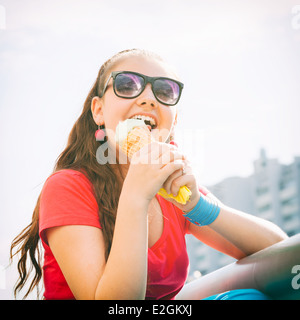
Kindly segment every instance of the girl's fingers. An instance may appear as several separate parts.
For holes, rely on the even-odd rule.
[[[156,158],[159,164],[165,165],[170,162],[174,162],[176,160],[184,160],[185,158],[183,154],[178,151],[178,148],[172,145],[164,144],[162,144],[161,147],[159,156],[157,157]]]
[[[184,162],[184,167],[181,169],[176,171],[170,175],[163,185],[167,192],[167,193],[172,194],[175,196],[177,195],[180,188],[181,187],[188,184],[193,181],[194,177],[192,174],[192,169],[189,164],[189,163],[186,159]]]
[[[171,192],[171,187],[173,180],[182,176],[183,174],[183,168],[178,170],[177,170],[170,175],[167,179],[163,185],[163,186],[166,191],[166,192],[170,194]]]
[[[168,193],[177,193],[181,185],[177,186],[177,183],[181,183],[177,179],[181,177],[183,173],[183,169],[188,163],[183,154],[178,151],[177,147],[163,143],[153,142],[143,147],[135,154],[131,160],[131,164],[147,164],[151,166],[155,176],[155,171],[158,170],[157,173],[161,176],[160,179]]]
[[[141,148],[133,157],[132,161],[145,164],[158,164],[162,167],[169,163],[179,159],[184,160],[185,158],[178,150],[176,146],[170,145],[163,143],[155,142],[146,145]]]
[[[178,151],[174,150],[175,151],[168,151],[161,155],[161,157],[159,159],[159,164],[160,162],[163,166],[164,165],[170,162],[174,162],[176,160],[184,160],[184,156],[180,153]]]
[[[164,179],[164,181],[171,175],[176,171],[181,170],[184,166],[184,162],[181,160],[176,160],[173,162],[171,162],[163,166],[163,168],[161,170],[161,174],[163,175]]]
[[[185,186],[189,187],[190,183],[192,183],[194,179],[194,176],[192,175],[186,175],[186,174],[178,177],[173,180],[170,186],[170,192],[167,192],[172,194],[177,197],[180,187]]]

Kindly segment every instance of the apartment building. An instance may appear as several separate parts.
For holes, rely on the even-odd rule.
[[[295,157],[293,162],[288,165],[282,165],[275,159],[269,159],[267,158],[264,150],[262,150],[260,158],[254,162],[254,175],[253,173],[255,203],[256,211],[256,215],[271,221],[279,226],[290,236],[291,236],[300,232],[300,157]]]
[[[273,222],[279,226],[290,236],[300,233],[300,157],[295,157],[293,162],[288,165],[280,164],[277,159],[271,159],[267,158],[265,150],[261,150],[259,158],[254,163],[254,171],[252,175],[248,177],[230,177],[215,185],[208,187],[224,204],[232,207],[263,218]],[[201,274],[205,274],[227,265],[235,260],[201,243],[191,236],[187,236],[187,244],[191,259],[190,262],[190,278],[195,278]]]

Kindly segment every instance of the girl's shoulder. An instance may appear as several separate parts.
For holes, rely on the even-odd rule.
[[[82,169],[82,171],[71,169],[61,169],[51,174],[46,180],[45,185],[51,184],[52,185],[57,185],[57,186],[76,183],[82,183],[84,182],[90,185],[92,184],[86,175]]]
[[[64,194],[78,196],[79,194],[84,195],[88,195],[94,197],[94,189],[92,184],[88,178],[84,171],[80,171],[71,169],[62,169],[51,174],[46,180],[43,187],[42,192],[42,198],[44,194],[48,196],[55,195],[56,198]]]
[[[98,211],[98,205],[94,194],[92,185],[86,176],[82,172],[68,169],[64,169],[53,173],[49,176],[44,185],[41,194],[39,212],[39,229],[40,235],[45,243],[48,243],[43,230],[53,227],[71,225],[87,225],[100,228],[100,225]]]
[[[56,171],[50,175],[47,179],[47,182],[49,179],[54,180],[52,179],[57,180],[68,178],[78,179],[87,179],[84,173],[83,174],[83,169],[82,171],[71,169],[63,169]]]

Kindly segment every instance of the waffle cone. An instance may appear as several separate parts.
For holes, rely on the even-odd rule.
[[[130,131],[123,143],[122,147],[122,151],[130,158],[132,158],[133,154],[140,150],[141,148],[147,144],[151,144],[152,138],[150,132],[147,127],[136,127]]]
[[[141,126],[143,127],[136,127],[131,130],[128,134],[122,145],[122,151],[130,158],[139,150],[144,146],[151,143],[153,139],[150,132],[147,127]],[[174,197],[172,194],[168,194],[166,190],[163,187],[159,190],[158,194],[167,199],[170,198],[175,200],[179,203],[184,205],[189,199],[191,195],[191,191],[185,186],[182,186],[179,190],[178,194]]]

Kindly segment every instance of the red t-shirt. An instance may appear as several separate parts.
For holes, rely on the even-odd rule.
[[[55,173],[48,178],[43,188],[41,197],[39,223],[39,233],[44,249],[44,263],[43,268],[44,284],[45,290],[44,295],[45,299],[75,299],[56,261],[48,244],[46,236],[44,231],[49,228],[57,226],[70,225],[86,225],[101,228],[98,213],[98,206],[94,194],[92,185],[86,176],[82,173],[72,170],[62,170]],[[164,218],[164,225],[163,232],[160,238],[152,247],[148,249],[148,281],[147,286],[146,299],[174,299],[176,295],[184,285],[188,272],[189,261],[186,249],[185,235],[188,231],[189,222],[182,215],[182,211],[160,196],[156,195],[161,207]],[[201,192],[205,194],[207,193],[204,188]]]

